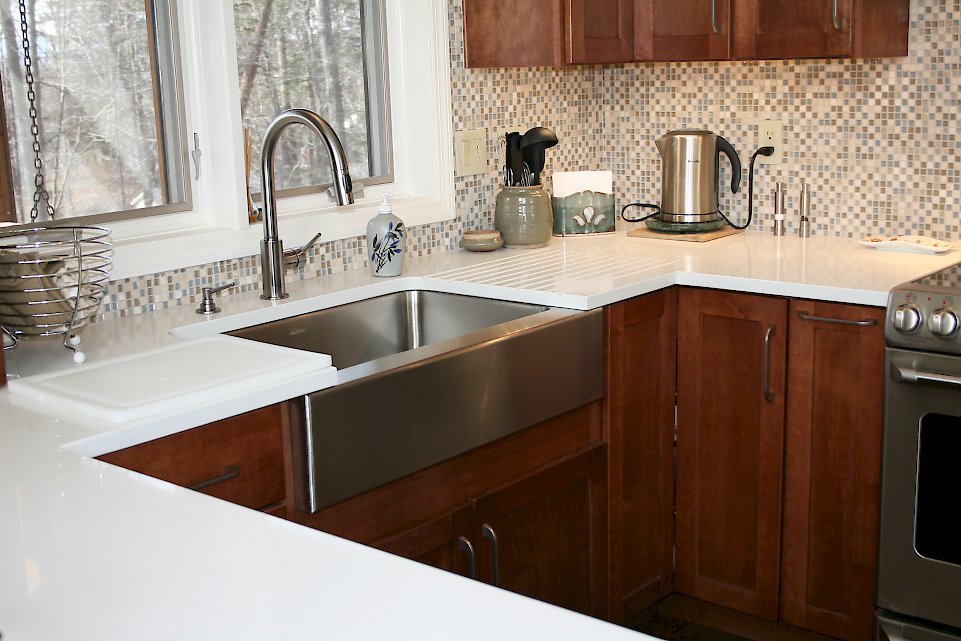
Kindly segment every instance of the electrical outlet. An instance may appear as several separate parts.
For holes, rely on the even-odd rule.
[[[768,146],[774,147],[774,153],[770,156],[758,155],[757,162],[761,164],[778,164],[782,162],[783,154],[783,125],[779,121],[769,120],[761,120],[757,122],[758,138],[758,148]]]
[[[454,136],[455,148],[455,176],[467,176],[485,173],[488,168],[486,129],[474,129],[455,132]]]

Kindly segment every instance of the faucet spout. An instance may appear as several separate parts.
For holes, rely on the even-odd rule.
[[[338,205],[343,206],[354,202],[346,155],[341,142],[330,124],[316,113],[306,109],[289,109],[280,113],[269,125],[263,140],[261,170],[264,210],[263,214],[264,238],[261,242],[262,291],[261,298],[267,300],[276,300],[286,298],[284,275],[285,271],[282,241],[279,236],[274,185],[274,152],[281,133],[290,124],[302,124],[311,129],[324,141],[332,166],[333,185]]]

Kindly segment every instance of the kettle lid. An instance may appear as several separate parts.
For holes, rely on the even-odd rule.
[[[669,144],[673,145],[673,140],[680,138],[701,138],[716,137],[716,134],[708,130],[688,128],[682,129],[672,130],[655,140],[655,145],[659,151],[663,154],[667,145]]]
[[[708,130],[689,128],[672,130],[663,136],[663,138],[672,137],[704,137],[717,136],[714,132]]]

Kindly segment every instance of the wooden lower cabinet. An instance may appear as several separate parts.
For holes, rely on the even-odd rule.
[[[676,506],[677,592],[773,620],[778,616],[778,594],[784,425],[785,356],[787,328],[787,301],[783,299],[712,290],[681,288],[679,293],[678,402]]]
[[[483,496],[473,502],[473,540],[477,550],[478,578],[505,589],[595,617],[607,618],[606,446],[598,445],[590,450],[568,458]]]
[[[781,597],[781,616],[786,623],[849,641],[869,641],[873,636],[878,547],[884,375],[884,309],[792,299],[790,318],[789,374]]]
[[[607,618],[608,537],[607,526],[607,446],[602,441],[602,403],[595,402],[313,514],[290,510],[287,517],[296,522],[538,599],[601,618]]]
[[[592,616],[606,618],[607,610],[606,446],[601,444],[557,462],[474,499],[467,505],[419,526],[372,543],[374,547],[442,569],[480,580],[508,590]]]
[[[848,641],[869,641],[872,637],[878,538],[884,373],[883,309],[727,292],[682,288],[679,295],[676,588],[686,595]]]
[[[100,460],[248,507],[276,513],[282,510],[285,494],[284,458],[282,440],[283,404],[277,404],[100,456]]]
[[[476,550],[471,539],[471,511],[469,507],[464,507],[412,529],[392,535],[371,544],[373,547],[444,570],[472,578],[476,578],[477,571],[476,560]]]
[[[674,417],[677,325],[677,288],[670,288],[609,306],[605,311],[605,352],[607,356],[605,388],[605,423],[609,448],[610,598],[610,615],[613,622],[627,621],[673,591],[674,495]]]

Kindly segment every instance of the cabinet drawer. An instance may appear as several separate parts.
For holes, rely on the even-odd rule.
[[[275,405],[101,456],[100,460],[157,478],[241,505],[256,509],[273,506],[285,498],[281,422],[281,405]]]

